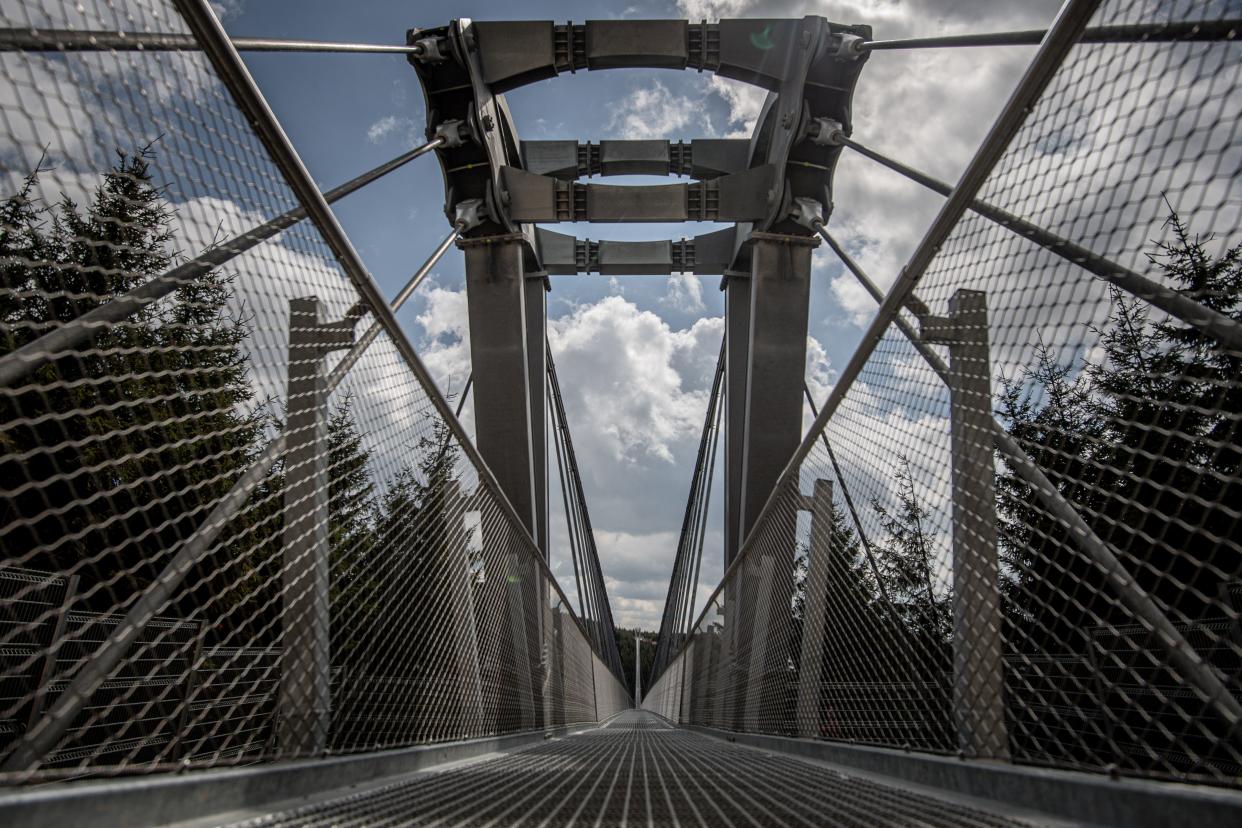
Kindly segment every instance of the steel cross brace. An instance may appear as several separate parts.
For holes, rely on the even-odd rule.
[[[460,202],[476,198],[483,206],[484,221],[470,235],[478,238],[517,232],[525,237],[526,272],[546,271],[531,223],[559,221],[652,222],[703,220],[737,222],[731,259],[721,271],[749,271],[749,230],[807,235],[791,216],[795,197],[812,197],[830,204],[832,172],[841,148],[819,139],[813,125],[827,119],[849,134],[852,92],[865,56],[855,45],[870,36],[870,27],[833,25],[820,17],[778,20],[738,20],[693,24],[683,20],[601,21],[561,25],[548,21],[454,21],[445,27],[409,31],[408,42],[419,50],[409,58],[425,90],[429,124],[461,119],[470,139],[438,150],[446,182],[446,214],[453,218]],[[628,67],[706,70],[769,90],[763,113],[750,140],[548,142],[520,142],[503,92],[569,71]],[[575,179],[595,175],[654,174],[691,175],[696,182],[658,187],[613,187],[578,183]]]

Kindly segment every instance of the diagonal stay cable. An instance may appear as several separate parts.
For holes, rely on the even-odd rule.
[[[678,608],[682,601],[682,593],[688,573],[689,537],[696,523],[697,503],[700,496],[702,470],[706,457],[713,412],[718,403],[725,366],[725,342],[723,338],[715,370],[702,430],[677,549],[662,617],[651,679],[652,685],[658,679],[664,670],[681,623],[677,618]]]
[[[1200,329],[1232,348],[1242,351],[1242,323],[1199,302],[1185,294],[1162,285],[1084,247],[987,202],[975,199],[970,202],[969,209],[1002,226],[1123,290],[1153,305],[1188,324]],[[954,191],[950,185],[871,149],[837,132],[833,142],[847,147],[923,186],[944,196],[950,196]]]
[[[714,383],[717,387],[713,406],[708,415],[711,428],[707,438],[707,450],[698,474],[700,480],[697,509],[690,539],[687,574],[682,601],[674,633],[683,639],[689,636],[696,596],[698,575],[706,534],[706,525],[710,504],[720,430],[719,425],[724,411],[720,402],[724,387],[724,347],[723,342]]]
[[[1120,43],[1131,44],[1233,40],[1242,32],[1242,18],[1225,20],[1164,22],[1145,24],[1127,24],[1091,27],[1084,30],[1078,42],[1095,44],[1106,43]],[[1038,45],[1046,34],[1046,29],[940,36],[858,42],[852,49],[859,52],[936,48],[975,47],[1022,45]]]
[[[546,396],[553,423],[553,444],[557,465],[558,479],[561,490],[571,559],[579,605],[580,617],[587,618],[582,580],[583,573],[578,556],[578,535],[572,510],[568,484],[568,474],[565,468],[561,435],[554,402],[552,397],[551,380],[549,375]]]
[[[707,462],[708,473],[704,491],[697,546],[692,558],[693,565],[690,574],[689,583],[690,592],[684,617],[685,621],[682,634],[688,638],[691,632],[690,624],[693,620],[697,596],[698,583],[706,534],[706,524],[709,511],[716,459],[721,438],[721,423],[723,416],[723,406],[718,404],[716,408],[711,445]]]
[[[64,52],[95,51],[137,51],[148,52],[171,51],[200,51],[201,47],[193,35],[176,33],[36,28],[0,28],[0,51],[31,51]],[[252,52],[383,53],[421,56],[427,49],[420,45],[396,45],[273,38],[235,37],[230,39],[236,50]]]
[[[584,538],[585,561],[589,568],[597,593],[599,618],[606,640],[604,641],[606,652],[601,654],[610,662],[620,665],[618,648],[615,636],[615,627],[601,569],[580,472],[573,447],[559,382],[549,341],[546,345],[548,356],[548,373],[553,394],[553,398],[565,443],[566,458],[573,490],[580,512]]]

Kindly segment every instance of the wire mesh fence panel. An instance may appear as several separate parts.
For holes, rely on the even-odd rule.
[[[386,330],[310,222],[290,220],[260,241],[246,236],[299,204],[207,58],[195,52],[51,52],[0,53],[0,213],[0,445],[0,752],[7,781],[368,750],[597,720],[628,703],[613,674],[604,670],[539,553],[453,426],[400,332]],[[3,26],[186,33],[170,3],[130,2],[31,9],[5,6]]]
[[[975,210],[957,223],[900,314],[915,343],[893,323],[824,423],[807,435],[799,455],[684,648],[652,689],[644,704],[682,722],[1065,767],[1236,785],[1242,766],[1242,645],[1239,629],[1242,369],[1242,144],[1237,132],[1242,46],[1227,38],[1209,42],[1079,44],[1073,48],[978,194]],[[1091,25],[1225,19],[1227,3],[1104,3]]]

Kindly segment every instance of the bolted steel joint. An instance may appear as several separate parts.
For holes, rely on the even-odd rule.
[[[447,120],[436,126],[433,133],[434,138],[441,139],[443,148],[453,148],[462,146],[464,142],[472,136],[471,128],[463,120]]]
[[[856,59],[864,54],[864,50],[863,45],[865,41],[862,37],[853,34],[843,33],[838,35],[838,45],[836,53],[837,57],[851,60]]]
[[[822,146],[840,146],[844,143],[845,135],[843,125],[837,120],[825,117],[818,117],[810,120],[807,129],[807,135],[813,143]]]
[[[824,209],[822,204],[814,199],[803,197],[794,198],[790,217],[798,224],[814,231],[818,231],[825,223]]]
[[[482,199],[469,199],[458,203],[455,207],[454,227],[460,232],[465,232],[478,226],[488,215]]]
[[[412,44],[414,57],[421,63],[435,63],[442,62],[447,59],[447,39],[430,36],[417,39]]]

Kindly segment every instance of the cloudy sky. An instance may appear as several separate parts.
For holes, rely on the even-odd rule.
[[[615,617],[620,626],[658,627],[722,328],[723,297],[717,277],[552,277],[549,331]],[[406,28],[443,25],[452,15],[477,19],[704,18],[822,15],[835,22],[871,24],[877,39],[1046,26],[1055,14],[1057,0],[793,2],[789,0],[643,0],[623,3],[467,0],[450,4],[388,0],[231,0],[218,4],[231,35],[402,43]],[[248,54],[246,61],[313,175],[325,190],[420,143],[425,107],[414,73],[401,56]],[[955,180],[1033,52],[1025,48],[878,53],[865,66],[855,99],[855,138],[946,180]],[[569,75],[522,88],[508,95],[520,136],[528,138],[690,138],[747,135],[763,98],[756,90],[705,74],[632,70]],[[447,231],[439,166],[426,158],[338,204],[338,214],[382,290],[394,294]],[[889,284],[942,201],[861,157],[846,155],[839,168],[831,228],[878,283]],[[453,250],[399,316],[444,390],[459,391],[469,371],[462,258]],[[815,253],[807,373],[813,391],[822,400],[873,310],[872,302],[823,248]],[[590,238],[673,238],[714,229],[708,225],[555,228]],[[701,595],[711,591],[721,574],[719,491],[701,575]],[[22,102],[22,76],[10,67],[5,74],[20,81],[6,92],[8,107],[50,106],[43,97]],[[9,25],[26,23],[28,11],[5,0],[0,4]],[[33,117],[61,124],[74,120],[71,112],[45,111]],[[554,561],[566,587],[573,583],[566,560],[554,550]],[[48,88],[44,79],[30,76],[25,94]],[[6,124],[9,137],[24,140],[21,122]],[[146,27],[160,28],[149,10],[136,18]],[[563,518],[554,501],[552,521],[564,537]],[[61,143],[72,144],[76,129],[58,131]],[[247,215],[215,205],[244,226]],[[53,157],[74,150],[67,145],[50,147]]]

